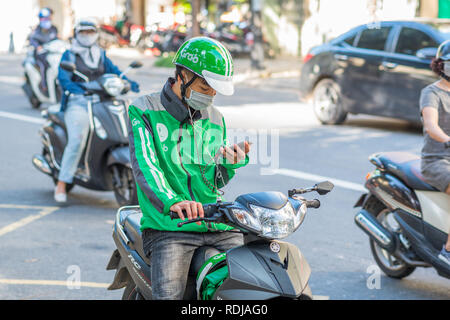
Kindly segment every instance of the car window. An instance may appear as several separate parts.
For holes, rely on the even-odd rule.
[[[342,41],[344,42],[348,45],[352,46],[354,45],[355,37],[356,39],[356,34],[354,35],[349,37]]]
[[[419,30],[405,27],[401,29],[398,40],[395,52],[410,55],[415,55],[417,51],[423,48],[434,47],[438,47],[439,45],[435,40],[425,33]]]
[[[356,46],[359,48],[362,48],[376,50],[384,50],[386,41],[388,37],[391,27],[382,27],[380,28],[371,28],[363,30]]]

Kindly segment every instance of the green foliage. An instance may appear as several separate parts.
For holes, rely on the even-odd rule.
[[[174,53],[170,53],[170,54],[165,53],[154,62],[154,66],[156,67],[175,68],[175,66],[172,62],[175,54]]]

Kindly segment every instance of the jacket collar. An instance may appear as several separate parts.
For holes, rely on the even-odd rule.
[[[174,78],[170,77],[165,84],[161,93],[161,102],[164,107],[168,113],[172,115],[175,119],[182,123],[188,122],[190,119],[188,108],[184,104],[172,90],[172,86],[175,82]],[[191,108],[190,109],[193,116],[193,122],[201,118],[201,113]]]

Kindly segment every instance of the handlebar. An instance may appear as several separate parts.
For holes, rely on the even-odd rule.
[[[204,216],[203,218],[199,217],[194,219],[189,220],[185,220],[177,224],[179,228],[180,227],[185,224],[197,222],[201,221],[212,222],[218,222],[221,220],[222,214],[219,209],[229,205],[233,203],[223,203],[219,202],[214,204],[207,204],[203,205]],[[315,209],[319,208],[321,204],[319,200],[315,199],[312,200],[300,199],[306,203],[307,208],[315,208]],[[173,211],[169,211],[169,215],[172,220],[179,219],[178,213]],[[184,216],[187,217],[187,213],[184,209],[183,212]]]
[[[315,199],[311,200],[306,200],[305,203],[306,201],[306,206],[309,208],[315,208],[315,209],[319,208],[321,204],[319,200],[318,199]]]

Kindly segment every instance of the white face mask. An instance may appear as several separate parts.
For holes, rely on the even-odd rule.
[[[446,61],[445,63],[444,61],[444,66],[443,70],[444,74],[448,77],[450,77],[450,61]]]
[[[52,24],[50,20],[44,20],[40,21],[40,27],[43,29],[47,30],[51,28]]]
[[[189,98],[185,97],[185,100],[188,105],[192,108],[196,110],[203,110],[213,105],[214,100],[214,96],[209,95],[200,93],[192,89],[191,89]]]
[[[76,37],[77,41],[83,46],[86,47],[90,47],[95,44],[97,40],[99,35],[98,33],[90,34],[86,34],[78,33]]]

